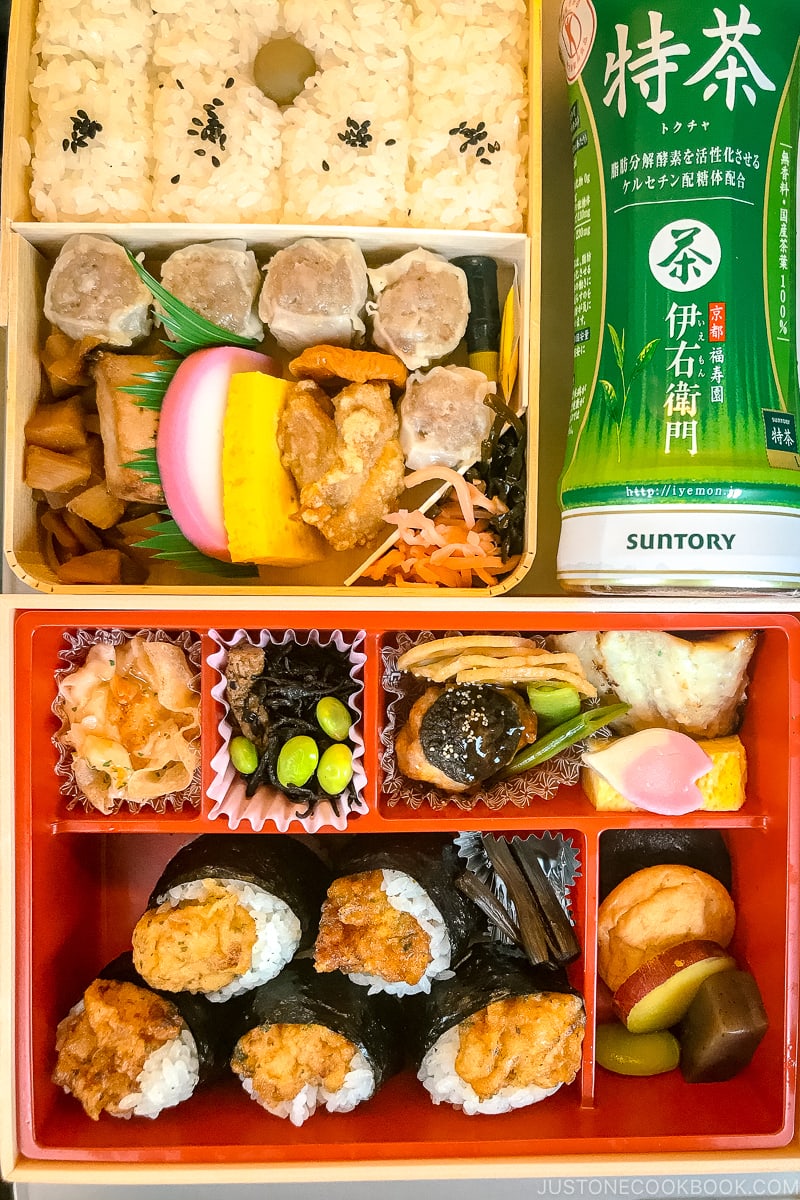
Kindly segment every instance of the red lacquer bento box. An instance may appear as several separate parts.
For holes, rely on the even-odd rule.
[[[775,1151],[792,1143],[795,1127],[798,947],[798,863],[797,772],[800,699],[800,627],[791,615],[700,614],[476,613],[434,612],[58,611],[37,609],[17,615],[14,645],[16,748],[16,1139],[19,1155],[36,1163],[251,1166],[374,1163],[531,1163],[554,1156],[705,1154],[724,1151]],[[570,969],[570,981],[584,996],[587,1024],[578,1078],[542,1104],[497,1116],[468,1116],[446,1105],[434,1106],[409,1069],[391,1079],[373,1099],[349,1115],[319,1112],[300,1129],[268,1115],[250,1100],[232,1076],[155,1119],[89,1121],[76,1101],[51,1083],[56,1026],[104,963],[128,946],[132,929],[163,866],[184,842],[201,833],[228,831],[228,822],[211,818],[212,760],[220,749],[220,705],[211,697],[213,632],[239,631],[341,632],[363,650],[363,807],[348,818],[345,834],[484,830],[508,834],[559,833],[572,841],[581,865],[571,893],[571,909],[582,953]],[[398,804],[386,792],[391,721],[385,666],[400,637],[428,631],[543,633],[576,630],[650,629],[693,632],[758,630],[741,733],[749,761],[746,801],[740,810],[664,818],[641,812],[596,812],[578,784],[559,787],[550,798],[492,808]],[[688,1084],[678,1071],[644,1079],[612,1074],[594,1064],[595,1029],[603,1009],[596,978],[600,855],[604,837],[615,828],[720,829],[730,854],[737,925],[731,949],[740,967],[756,975],[770,1026],[750,1065],[728,1083]],[[200,802],[196,808],[108,816],[67,807],[57,773],[55,679],[68,632],[114,630],[129,634],[145,629],[189,635],[200,647],[202,725]],[[252,837],[271,837],[269,824]]]

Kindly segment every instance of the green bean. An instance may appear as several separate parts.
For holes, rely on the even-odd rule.
[[[230,741],[229,750],[231,762],[235,769],[242,775],[251,775],[258,766],[259,759],[256,747],[249,739],[243,736],[236,736]]]
[[[519,752],[504,770],[500,772],[496,778],[500,780],[511,778],[553,757],[573,744],[590,736],[611,721],[623,715],[629,710],[631,705],[620,703],[587,709],[578,715],[564,722]]]
[[[319,749],[312,738],[304,735],[291,738],[282,746],[278,756],[276,772],[279,783],[282,787],[291,786],[303,787],[313,775],[319,761]]]

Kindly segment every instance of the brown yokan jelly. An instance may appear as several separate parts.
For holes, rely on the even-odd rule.
[[[757,983],[750,973],[732,969],[707,978],[699,989],[681,1024],[680,1033],[681,1052],[680,1067],[685,1079],[690,1083],[717,1082],[731,1079],[749,1064],[768,1027],[768,1021]]]

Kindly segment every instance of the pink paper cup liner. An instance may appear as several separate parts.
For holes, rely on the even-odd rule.
[[[75,777],[72,762],[72,748],[63,741],[69,727],[62,698],[58,692],[50,708],[62,724],[52,740],[58,752],[55,774],[61,780],[60,793],[66,800],[67,810],[82,809],[101,818],[113,816],[114,812],[127,811],[135,813],[147,808],[158,814],[182,810],[184,806],[200,809],[201,779],[200,756],[191,780],[186,788],[157,797],[139,801],[124,799],[118,800],[112,813],[102,814],[81,791]],[[111,628],[107,629],[80,629],[63,632],[68,646],[61,650],[58,657],[61,664],[54,676],[57,688],[61,681],[84,664],[90,647],[97,644],[120,645],[136,636],[146,641],[158,641],[167,642],[182,649],[195,673],[193,683],[195,690],[200,691],[200,673],[201,649],[199,635],[188,631],[172,633],[156,629],[144,629],[132,632]]]
[[[299,632],[290,630],[279,633],[262,630],[254,634],[240,628],[227,637],[213,629],[208,636],[220,647],[206,659],[217,677],[210,694],[223,708],[224,715],[218,726],[220,746],[211,761],[213,777],[206,794],[214,803],[208,814],[208,820],[225,819],[233,831],[245,822],[256,833],[271,825],[284,834],[294,824],[310,835],[323,829],[346,830],[350,817],[368,811],[363,797],[366,781],[363,765],[364,741],[360,728],[363,718],[363,669],[367,656],[360,648],[366,639],[363,632],[348,636],[338,630],[321,632],[315,630]],[[230,708],[226,696],[226,668],[229,648],[244,643],[260,648],[288,644],[324,646],[332,645],[347,658],[354,691],[347,703],[357,714],[348,738],[353,749],[353,776],[349,789],[333,802],[320,800],[309,815],[302,816],[306,806],[288,796],[278,788],[262,785],[249,798],[246,793],[246,782],[233,766],[230,757],[230,741],[237,733],[230,719]]]

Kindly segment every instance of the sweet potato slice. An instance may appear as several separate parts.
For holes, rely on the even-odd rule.
[[[719,944],[696,939],[670,948],[648,960],[631,975],[614,993],[613,1006],[615,1012],[631,1033],[647,1033],[670,1028],[685,1015],[702,982],[714,974],[735,968],[735,961]]]

